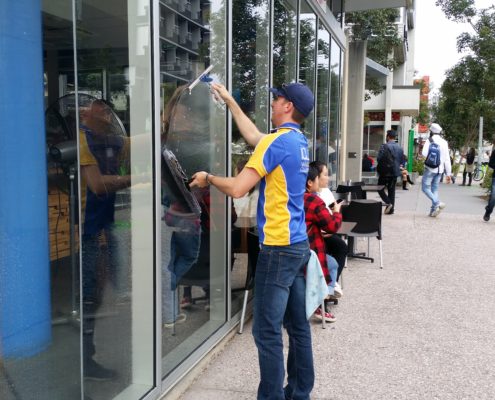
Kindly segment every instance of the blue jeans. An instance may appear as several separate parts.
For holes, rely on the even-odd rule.
[[[441,175],[440,173],[432,172],[425,167],[424,174],[422,180],[422,190],[425,194],[432,202],[431,211],[433,211],[438,207],[440,203],[438,195],[438,191],[439,183]]]
[[[337,280],[338,264],[335,258],[327,254],[326,257],[327,262],[327,266],[329,271],[331,282],[328,286],[329,290],[329,294],[334,294],[334,290]]]
[[[286,246],[271,246],[261,245],[256,268],[255,283],[254,315],[253,334],[258,351],[260,372],[260,383],[258,389],[257,400],[283,400],[287,399],[302,400],[309,400],[309,396],[314,384],[314,373],[310,326],[305,314],[305,282],[304,271],[310,255],[308,241]],[[289,336],[289,350],[287,362],[288,378],[288,385],[283,388],[285,374],[282,333],[282,322]]]
[[[495,206],[495,172],[493,178],[492,176],[492,181],[490,195],[487,206],[486,207],[486,211],[490,216]]]

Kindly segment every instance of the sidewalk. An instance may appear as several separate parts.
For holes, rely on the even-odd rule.
[[[380,270],[377,263],[351,259],[344,273],[344,296],[333,310],[339,320],[322,331],[320,323],[312,323],[316,378],[312,400],[403,399],[495,399],[495,221],[482,222],[486,201],[478,197],[484,192],[477,185],[470,187],[441,184],[439,197],[448,205],[436,219],[428,217],[429,203],[420,190],[420,184],[416,184],[407,191],[397,188],[396,214],[383,217],[384,270]],[[183,396],[183,400],[234,400],[255,399],[258,381],[257,353],[252,338],[250,321],[242,335],[236,335],[221,353],[217,355]],[[371,247],[373,255],[378,256],[378,244],[373,239]],[[366,242],[359,240],[358,248],[366,249]]]

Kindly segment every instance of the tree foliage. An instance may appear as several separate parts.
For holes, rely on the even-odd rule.
[[[399,15],[399,10],[395,8],[384,9],[365,11],[346,13],[346,22],[351,28],[352,36],[352,40],[367,40],[367,51],[368,57],[380,64],[392,69],[397,66],[397,62],[390,56],[395,46],[400,45],[402,40],[399,34],[399,29],[398,25],[394,23]]]
[[[391,56],[395,47],[400,45],[402,40],[399,34],[399,27],[395,22],[399,14],[399,10],[395,8],[383,9],[346,13],[346,23],[351,29],[351,40],[367,40],[367,57],[392,70],[398,65],[396,60]],[[375,78],[367,76],[365,86],[366,87],[365,100],[368,100],[371,96],[380,94],[386,88]]]
[[[472,28],[472,31],[461,34],[457,42],[458,51],[469,53],[447,72],[447,76],[440,89],[439,101],[434,110],[436,118],[444,128],[449,141],[453,147],[458,148],[477,143],[480,116],[484,117],[483,137],[490,141],[495,128],[495,6],[484,9],[475,9],[474,0],[437,0],[435,4],[439,5],[450,20],[461,22],[468,22]]]

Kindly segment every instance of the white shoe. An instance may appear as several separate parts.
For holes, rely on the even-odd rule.
[[[440,214],[441,210],[441,209],[438,205],[434,210],[430,212],[429,216],[432,217],[436,217]]]
[[[187,318],[187,315],[184,313],[179,313],[177,316],[176,320],[171,322],[167,322],[163,324],[163,327],[168,329],[173,328],[175,324],[180,324],[185,322]]]
[[[384,214],[389,214],[389,213],[393,207],[393,205],[391,204],[389,204],[385,207]]]
[[[335,284],[334,291],[334,293],[335,297],[339,298],[342,297],[343,293],[343,291],[341,287],[337,281]]]

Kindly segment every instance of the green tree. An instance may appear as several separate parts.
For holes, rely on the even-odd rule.
[[[399,14],[399,9],[393,8],[383,9],[346,13],[346,23],[351,29],[351,40],[367,40],[367,57],[392,70],[399,65],[393,56],[394,48],[398,46],[402,43],[402,39],[399,34],[399,27],[395,22]],[[378,95],[386,88],[375,78],[366,75],[366,86],[365,100],[369,99],[371,95]]]
[[[436,117],[445,129],[451,143],[459,148],[468,145],[476,145],[479,127],[479,117],[484,116],[484,125],[483,134],[484,138],[490,140],[495,130],[494,110],[495,106],[495,5],[485,9],[476,9],[474,0],[437,0],[436,4],[441,7],[447,17],[453,21],[470,23],[472,31],[462,33],[457,39],[458,51],[468,53],[465,57],[448,72],[447,77],[440,90],[439,102],[435,110]]]

